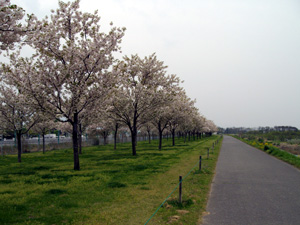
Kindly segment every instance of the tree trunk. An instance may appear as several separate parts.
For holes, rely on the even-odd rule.
[[[132,155],[135,156],[136,156],[136,152],[137,138],[137,116],[138,118],[137,111],[137,103],[135,103],[135,109],[133,119],[133,125],[130,130],[131,130],[132,146]]]
[[[78,139],[79,143],[79,154],[82,154],[82,127],[80,122],[79,127],[79,133],[78,131],[79,135],[78,133],[79,141]]]
[[[162,136],[163,130],[161,126],[161,122],[159,121],[157,125],[158,130],[159,134],[159,150],[163,149],[162,148]]]
[[[16,131],[17,144],[18,154],[18,162],[21,163],[22,146],[21,140],[22,136],[21,131]]]
[[[104,145],[108,144],[107,143],[107,136],[106,131],[104,131],[103,136],[104,141]]]
[[[148,139],[150,145],[151,143],[151,132],[150,131],[146,131],[148,132]]]
[[[114,150],[116,150],[117,140],[117,134],[119,126],[119,125],[120,124],[116,123],[114,135]]]
[[[136,128],[132,128],[131,131],[132,146],[132,155],[135,156],[136,156]]]
[[[175,146],[175,129],[172,129],[172,145]]]
[[[80,170],[79,158],[78,149],[78,113],[74,113],[74,121],[72,125],[73,125],[73,134],[72,132],[73,136],[72,135],[73,142],[73,147],[74,163],[74,170]]]
[[[42,133],[43,147],[43,154],[45,154],[45,132]]]
[[[159,129],[159,150],[163,149],[162,148],[162,131],[163,130]]]

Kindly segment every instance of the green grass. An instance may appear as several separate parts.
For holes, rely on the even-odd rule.
[[[185,143],[181,140],[177,140],[177,146],[171,147],[171,141],[164,140],[163,150],[157,150],[157,142],[155,141],[151,144],[144,142],[139,142],[137,148],[137,156],[131,156],[130,143],[118,145],[118,150],[113,150],[113,145],[89,147],[83,149],[83,153],[80,157],[81,171],[73,171],[73,157],[71,149],[48,152],[44,155],[40,153],[23,154],[21,163],[17,163],[17,156],[8,156],[0,157],[0,224],[144,224],[153,213],[178,183],[178,176],[187,174],[199,159],[199,154],[203,155],[203,168],[202,172],[193,171],[183,182],[183,205],[177,205],[174,195],[168,202],[171,207],[163,207],[153,218],[150,224],[165,224],[173,214],[177,213],[176,209],[186,209],[190,212],[182,216],[179,221],[173,223],[196,224],[200,214],[204,212],[210,185],[213,175],[219,147],[216,148],[215,153],[206,159],[206,150],[218,137],[215,136]]]
[[[271,144],[267,143],[261,143],[256,141],[244,139],[237,136],[232,136],[246,143],[263,151],[264,151],[269,154],[276,157],[277,158],[290,164],[298,168],[300,168],[300,157],[298,157],[290,153],[280,149],[276,147]]]

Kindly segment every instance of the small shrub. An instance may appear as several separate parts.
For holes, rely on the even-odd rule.
[[[183,200],[182,203],[179,203],[178,199],[172,199],[166,202],[169,203],[167,204],[174,206],[172,207],[176,207],[180,209],[185,208],[187,208],[195,203],[193,201],[192,199]]]
[[[265,142],[264,141],[264,139],[262,138],[258,138],[258,142],[261,143]]]

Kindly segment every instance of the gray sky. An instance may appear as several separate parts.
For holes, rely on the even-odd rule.
[[[176,74],[185,81],[183,85],[190,97],[198,99],[196,105],[202,114],[222,127],[242,126],[249,127],[285,125],[300,127],[300,0],[149,0],[81,0],[81,10],[92,12],[98,8],[101,17],[103,29],[107,30],[111,21],[117,26],[127,28],[122,44],[122,53],[128,55],[136,53],[143,57],[156,52],[159,59],[166,63],[169,73]],[[50,9],[56,9],[59,1],[31,0],[11,1],[21,6],[29,13],[34,13],[40,18],[50,14]]]

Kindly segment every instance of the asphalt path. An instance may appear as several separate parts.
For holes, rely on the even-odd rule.
[[[203,225],[300,225],[300,170],[244,143],[229,136],[224,136],[223,142],[216,169],[216,174],[213,183],[207,207],[207,214],[203,219]]]

